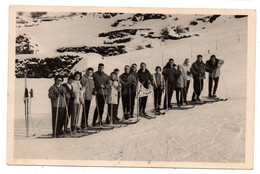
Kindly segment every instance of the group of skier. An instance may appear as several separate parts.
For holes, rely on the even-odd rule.
[[[53,137],[62,137],[66,133],[70,132],[75,133],[88,128],[88,116],[91,103],[93,96],[95,97],[96,106],[92,123],[92,127],[119,121],[118,114],[118,107],[120,103],[120,98],[122,99],[123,119],[127,120],[134,117],[135,100],[137,97],[137,112],[138,116],[147,117],[146,106],[149,93],[153,92],[154,110],[156,115],[160,115],[162,96],[165,92],[164,99],[163,108],[168,109],[173,107],[171,100],[175,89],[176,95],[177,106],[181,107],[189,104],[187,100],[187,96],[191,78],[193,78],[193,85],[194,89],[191,102],[200,102],[200,96],[203,89],[203,84],[205,77],[205,72],[209,72],[208,97],[215,98],[220,74],[220,67],[224,64],[223,60],[217,59],[215,55],[211,55],[210,59],[204,64],[202,60],[202,55],[198,55],[196,60],[190,68],[188,57],[182,65],[176,65],[171,57],[164,68],[157,66],[155,69],[155,73],[151,74],[143,61],[140,65],[140,68],[137,72],[137,64],[127,65],[124,68],[124,72],[120,76],[117,68],[108,76],[104,71],[104,64],[100,63],[96,72],[91,67],[87,68],[84,75],[77,71],[73,75],[69,76],[66,83],[63,83],[63,77],[59,75],[55,77],[55,84],[49,88],[49,98],[51,99],[52,113],[52,123]],[[107,104],[107,117],[105,123],[102,122],[102,117],[104,112],[105,104]],[[212,92],[213,81],[214,84],[213,94]]]

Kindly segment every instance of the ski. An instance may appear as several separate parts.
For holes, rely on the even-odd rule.
[[[186,110],[191,109],[195,107],[195,105],[188,105],[184,106],[175,106],[169,109],[170,110]]]
[[[139,116],[150,120],[151,119],[155,119],[157,117],[155,116],[145,115],[141,115]]]
[[[122,125],[118,125],[117,123],[117,126],[114,122],[113,125],[109,124],[103,124],[104,127],[111,127],[118,128],[122,127]]]
[[[117,121],[113,124],[124,125],[135,124],[139,122],[140,119],[135,119],[137,120],[125,120]]]
[[[99,131],[106,130],[111,130],[115,128],[112,126],[90,126],[86,129],[89,130],[101,130]]]
[[[161,112],[156,112],[155,109],[152,109],[151,112],[157,116],[158,114],[158,116],[161,115],[165,115],[166,112],[163,112],[159,111]]]

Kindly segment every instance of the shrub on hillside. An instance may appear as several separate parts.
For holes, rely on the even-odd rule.
[[[40,18],[42,16],[47,14],[47,12],[31,12],[30,14],[32,18]]]

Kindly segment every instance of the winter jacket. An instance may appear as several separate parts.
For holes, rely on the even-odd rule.
[[[55,85],[51,86],[48,92],[48,96],[51,100],[51,104],[53,108],[54,107],[65,108],[66,104],[65,106],[65,100],[64,100],[67,94],[67,92],[64,86],[60,85],[58,88],[58,86],[54,84]],[[58,97],[59,99],[59,104],[58,101]]]
[[[211,77],[215,78],[220,76],[220,67],[224,64],[224,60],[219,59],[215,59],[215,63],[214,63],[210,60],[206,61],[206,72],[210,73],[209,74],[209,77]]]
[[[65,83],[61,85],[64,86],[65,90],[66,88],[67,94],[66,96],[68,97],[66,97],[69,101],[74,102],[75,98],[75,96],[74,89],[72,83],[70,86],[68,83]]]
[[[84,96],[85,100],[91,100],[92,98],[93,93],[95,85],[94,86],[94,82],[93,77],[88,77],[85,75],[84,75],[81,80],[81,85],[82,83],[83,88],[85,88],[85,91]]]
[[[93,74],[94,86],[95,84],[95,90],[96,90],[98,95],[107,95],[107,90],[109,87],[109,77],[106,73],[97,71]],[[101,85],[103,85],[106,87],[104,88],[102,90]]]
[[[187,86],[187,78],[186,73],[183,67],[184,66],[180,66],[180,75],[177,79],[176,87],[179,88],[183,88]]]
[[[173,84],[173,87],[175,90],[176,86],[176,80],[180,75],[180,71],[176,70],[175,65],[176,67],[175,63],[172,68],[169,63],[169,61],[163,69],[163,72],[162,73],[164,77],[165,81],[166,80],[168,81],[165,83],[172,84]]]
[[[118,93],[120,89],[119,82],[116,80],[112,81],[114,80],[110,80],[110,88],[108,88],[108,93],[107,100],[108,104],[118,104]]]
[[[191,80],[191,77],[190,66],[184,63],[182,66],[183,71],[184,69],[184,74],[182,75],[186,76],[186,80]]]
[[[160,73],[156,74],[158,73],[155,73],[151,76],[153,76],[153,85],[154,89],[160,88],[163,89],[165,88],[165,83],[163,75]],[[160,79],[157,79],[158,78]]]
[[[83,87],[82,89],[82,86],[80,82],[81,81],[74,81],[72,84],[74,89],[75,97],[74,104],[83,104],[84,102],[84,93],[85,91]]]
[[[143,72],[140,68],[137,73],[138,75],[138,79],[139,81],[145,88],[149,88],[149,83],[153,84],[153,79],[151,73],[150,73],[148,69],[147,71],[147,69]]]
[[[137,80],[135,76],[132,74],[122,73],[124,74],[120,75],[119,80],[120,78],[120,83],[122,86],[121,93],[124,95],[131,94],[129,93],[133,94],[136,93]]]
[[[205,79],[205,64],[202,62],[200,63],[197,61],[193,63],[191,69],[191,73],[194,79]]]

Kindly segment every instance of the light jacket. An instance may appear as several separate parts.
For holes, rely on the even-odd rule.
[[[160,78],[160,82],[158,83],[156,78],[156,74],[158,73],[155,73],[151,76],[153,76],[153,85],[154,89],[159,88],[164,89],[165,87],[165,83],[163,75],[160,73],[159,74]]]
[[[187,86],[187,77],[185,73],[185,71],[183,67],[184,66],[180,66],[180,75],[177,79],[176,87],[179,88],[183,88]]]
[[[191,72],[190,71],[191,67],[188,65],[184,63],[182,66],[183,71],[184,69],[184,74],[182,74],[186,76],[186,80],[191,80]]]
[[[58,88],[58,86],[54,84],[55,85],[51,86],[48,92],[48,96],[51,100],[51,104],[53,108],[54,107],[65,108],[65,100],[64,100],[67,94],[67,92],[64,86],[60,85]],[[59,104],[58,101],[58,97],[59,99]],[[61,95],[62,94],[64,95]]]
[[[74,104],[83,104],[84,102],[84,95],[85,89],[81,87],[83,86],[81,85],[80,81],[74,81],[72,84],[74,89],[75,97]]]
[[[95,87],[93,77],[88,77],[85,75],[84,75],[81,80],[81,85],[82,83],[83,88],[85,88],[85,91],[84,96],[85,100],[91,100],[93,95],[93,92]]]
[[[107,100],[108,104],[118,104],[118,93],[120,89],[119,82],[116,80],[112,81],[111,79],[110,82],[110,87],[108,89],[108,93]]]

